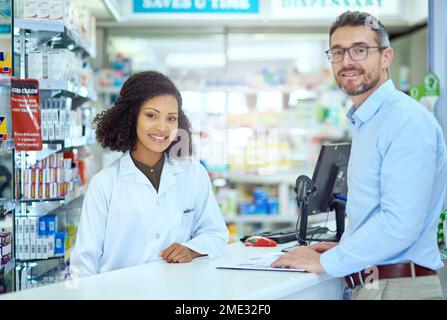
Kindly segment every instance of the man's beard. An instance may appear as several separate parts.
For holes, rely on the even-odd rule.
[[[356,69],[346,70],[347,69],[340,71],[338,77],[336,77],[336,82],[340,89],[344,92],[350,96],[358,96],[363,94],[377,86],[377,85],[380,81],[380,75],[378,75],[376,79],[366,79],[358,86],[356,88],[350,89],[343,87],[341,78],[341,74],[345,72],[356,71],[361,71],[363,75],[364,74],[366,73],[362,70],[354,70]]]

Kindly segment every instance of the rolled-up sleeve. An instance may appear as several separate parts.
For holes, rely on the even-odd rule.
[[[430,203],[436,172],[437,148],[436,144],[437,138],[435,129],[428,127],[426,122],[409,118],[394,129],[388,144],[381,150],[383,158],[380,174],[380,189],[381,193],[380,210],[367,219],[364,223],[342,241],[338,246],[322,255],[320,261],[325,271],[335,277],[341,277],[361,270],[382,261],[386,261],[403,252],[417,240],[424,227],[424,222],[429,212]]]

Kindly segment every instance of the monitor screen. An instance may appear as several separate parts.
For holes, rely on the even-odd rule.
[[[351,147],[351,143],[344,143],[340,144],[326,144],[322,146],[316,166],[313,175],[312,181],[314,182],[316,189],[315,194],[309,198],[308,209],[308,213],[309,215],[329,212],[331,203],[334,195],[336,194],[345,198],[347,197],[347,170]]]

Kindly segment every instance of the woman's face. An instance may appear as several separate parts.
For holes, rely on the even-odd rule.
[[[177,101],[175,97],[171,95],[161,95],[153,98],[143,103],[139,111],[136,128],[137,134],[136,150],[140,151],[151,151],[157,153],[161,153],[166,150],[177,135],[178,125],[179,110]]]

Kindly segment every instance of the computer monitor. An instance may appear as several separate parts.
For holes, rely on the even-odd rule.
[[[350,143],[343,143],[339,144],[324,144],[321,149],[317,163],[313,174],[312,181],[308,181],[306,186],[307,190],[306,192],[301,191],[301,195],[297,193],[297,198],[298,204],[301,210],[298,242],[303,245],[307,244],[307,238],[306,233],[308,221],[308,216],[328,212],[335,209],[337,230],[334,237],[327,238],[319,237],[318,240],[323,241],[339,241],[344,231],[345,208],[345,204],[347,197],[347,170],[351,147]],[[299,184],[303,186],[303,180],[299,181],[301,177],[297,178],[297,191]],[[307,194],[304,201],[303,194]]]

